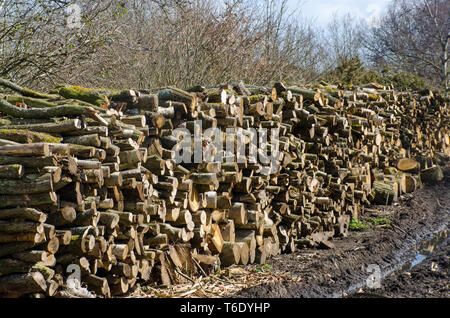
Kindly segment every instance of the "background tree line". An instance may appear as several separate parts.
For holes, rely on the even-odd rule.
[[[448,57],[450,33],[450,2],[446,0],[393,0],[378,22],[369,25],[349,15],[334,15],[326,28],[318,28],[299,4],[297,12],[287,6],[287,0],[133,0],[72,1],[64,0],[0,0],[0,76],[31,87],[46,89],[62,83],[68,83],[92,87],[122,87],[145,88],[172,85],[187,87],[199,84],[208,85],[237,80],[252,84],[268,85],[275,81],[306,84],[322,81],[347,85],[374,81],[384,84],[393,84],[400,88],[420,89],[426,87],[448,89]],[[75,2],[80,8],[79,28],[69,23],[77,16],[73,6]]]

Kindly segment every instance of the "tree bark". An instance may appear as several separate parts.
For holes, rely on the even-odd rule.
[[[47,290],[47,285],[44,276],[39,272],[30,272],[32,273],[22,274],[8,275],[0,277],[0,294],[9,297],[17,297],[26,294],[38,292],[42,292]]]

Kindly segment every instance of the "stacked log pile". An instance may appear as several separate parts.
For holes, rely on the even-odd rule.
[[[185,91],[172,87],[149,90],[95,90],[72,86],[60,86],[46,95],[1,79],[0,85],[15,93],[0,95],[0,265],[0,295],[8,297],[27,295],[59,295],[74,267],[79,268],[81,283],[97,295],[108,297],[125,294],[140,282],[153,282],[168,285],[189,279],[195,273],[208,274],[223,265],[265,263],[268,257],[306,247],[333,248],[331,237],[346,236],[351,218],[358,218],[370,204],[390,204],[404,193],[412,192],[424,184],[433,184],[443,178],[440,166],[448,163],[450,152],[449,98],[432,92],[397,92],[391,88],[373,84],[350,91],[328,86],[312,87],[289,87],[277,82],[272,89],[236,83],[207,88],[199,86]],[[175,133],[181,129],[191,132],[189,149],[199,146],[200,152],[183,152],[187,161],[176,162],[180,142]],[[269,129],[265,147],[255,147],[251,141],[260,137],[260,128]],[[218,128],[223,138],[220,147],[208,133],[209,128]],[[237,157],[239,141],[247,148]],[[209,160],[220,154],[224,161]],[[251,160],[250,153],[257,153],[257,160]],[[227,128],[236,128],[233,132],[225,133]]]

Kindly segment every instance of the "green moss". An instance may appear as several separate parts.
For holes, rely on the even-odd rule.
[[[261,94],[257,95],[248,96],[248,99],[250,104],[254,104],[264,99],[265,97],[265,95]]]
[[[99,106],[106,104],[107,100],[105,95],[99,94],[94,90],[87,89],[77,86],[64,86],[66,87],[61,87],[57,90],[59,94],[65,98],[70,99],[74,99],[86,102],[94,105]]]
[[[26,130],[16,129],[0,129],[0,138],[21,143],[37,143],[41,142],[50,143],[59,143],[63,140],[61,137],[56,137],[52,135],[46,133],[34,132]]]

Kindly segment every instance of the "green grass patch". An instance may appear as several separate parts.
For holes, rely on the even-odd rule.
[[[371,218],[367,221],[373,224],[374,226],[383,225],[389,225],[391,221],[386,218]]]
[[[273,267],[271,266],[273,265],[264,264],[266,265],[261,266],[257,266],[256,269],[257,272],[266,272],[271,271]]]
[[[382,218],[378,217],[376,218],[370,218],[366,221],[368,222],[363,222],[355,218],[352,218],[349,228],[352,231],[362,231],[370,229],[373,226],[387,225],[389,228],[391,221],[386,218]]]
[[[370,228],[370,225],[359,220],[353,217],[350,223],[349,229],[352,231],[362,231],[366,230]]]

